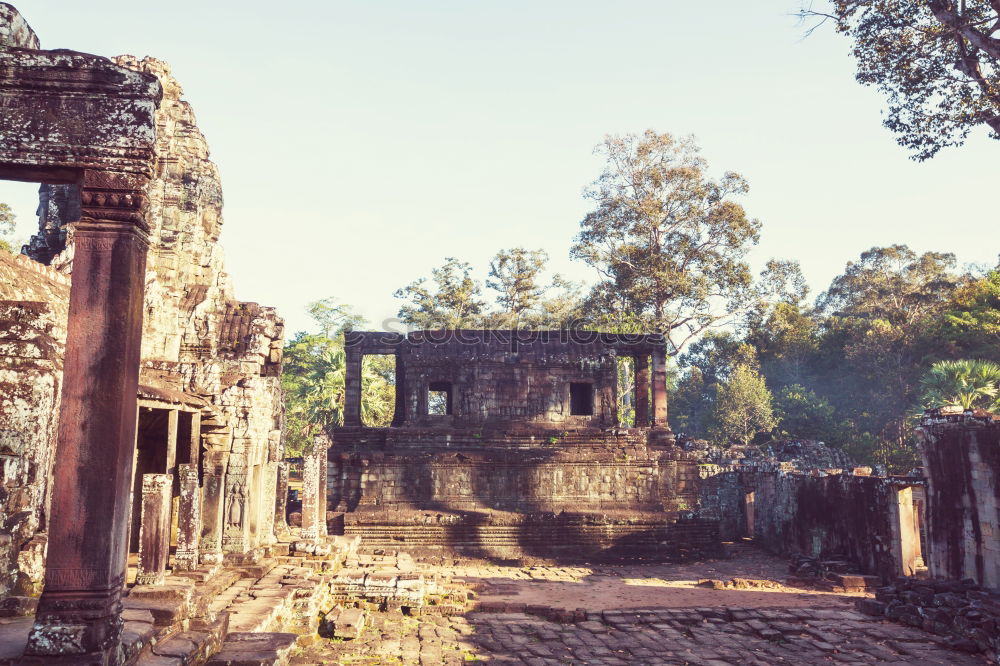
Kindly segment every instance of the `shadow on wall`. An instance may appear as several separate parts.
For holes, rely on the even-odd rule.
[[[717,522],[689,520],[675,522],[679,507],[694,503],[689,490],[676,491],[691,479],[679,480],[677,462],[662,452],[636,447],[631,456],[611,447],[570,450],[559,448],[464,450],[447,452],[422,450],[369,453],[370,438],[360,452],[333,454],[330,508],[345,512],[345,530],[363,535],[368,543],[443,551],[445,546],[465,556],[500,562],[529,559],[568,561],[652,561],[693,559],[719,553]]]
[[[818,476],[805,473],[755,469],[728,471],[709,478],[703,489],[702,502],[712,513],[723,516],[722,535],[725,540],[748,535],[769,551],[784,556],[803,554],[813,557],[845,557],[865,573],[892,580],[901,575],[914,575],[921,555],[920,520],[913,498],[913,488],[923,488],[923,479],[916,477],[884,477],[856,476],[843,473]]]

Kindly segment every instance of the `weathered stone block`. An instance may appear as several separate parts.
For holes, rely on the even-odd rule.
[[[136,585],[154,585],[162,583],[165,575],[168,561],[170,541],[170,524],[172,475],[162,474],[146,474],[142,480],[140,540],[138,567]]]

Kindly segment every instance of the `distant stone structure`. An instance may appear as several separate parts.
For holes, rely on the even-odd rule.
[[[502,559],[561,557],[589,558],[661,557],[706,551],[717,545],[714,523],[680,519],[696,500],[697,466],[693,456],[676,447],[666,421],[665,345],[660,335],[629,335],[576,331],[536,331],[452,330],[408,333],[350,332],[346,334],[347,364],[345,426],[334,430],[330,451],[328,509],[342,514],[333,522],[347,533],[361,535],[367,544],[390,544],[432,552],[455,552]],[[361,424],[361,368],[364,355],[385,353],[396,358],[396,407],[391,428],[372,428]],[[634,359],[635,424],[623,426],[618,411],[618,359]]]

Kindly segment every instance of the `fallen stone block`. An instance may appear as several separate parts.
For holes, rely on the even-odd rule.
[[[365,622],[365,616],[362,610],[354,608],[343,610],[337,617],[334,623],[334,636],[338,638],[349,639],[357,638],[363,630]]]
[[[857,601],[856,606],[859,611],[864,614],[876,617],[881,617],[885,616],[886,608],[886,603],[873,599],[864,598]]]
[[[30,615],[34,614],[38,604],[38,598],[21,596],[10,596],[0,602],[0,617],[17,617]]]

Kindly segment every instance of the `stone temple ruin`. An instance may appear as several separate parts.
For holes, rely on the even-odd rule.
[[[760,457],[679,445],[667,426],[666,356],[662,337],[571,331],[348,332],[344,426],[319,434],[303,460],[300,513],[289,515],[290,467],[284,460],[280,384],[283,322],[272,308],[236,301],[219,246],[222,200],[220,177],[177,81],[163,61],[44,49],[15,8],[0,2],[0,178],[40,183],[39,229],[19,256],[0,254],[0,664],[279,664],[317,644],[317,635],[364,639],[366,620],[390,629],[370,654],[407,663],[460,663],[459,650],[442,657],[441,640],[460,633],[462,650],[475,643],[516,664],[552,658],[584,663],[797,663],[787,657],[819,661],[848,646],[832,645],[832,621],[853,636],[885,637],[859,661],[918,661],[934,650],[939,663],[973,663],[965,652],[1000,656],[1000,420],[989,414],[943,408],[926,413],[919,429],[924,467],[907,476],[879,476],[849,464],[817,443],[788,442]],[[584,586],[653,570],[661,577],[701,559],[723,569],[733,548],[748,542],[793,562],[788,585],[856,596],[858,610],[753,610],[737,599],[674,609],[674,590],[664,588],[655,608],[579,608],[553,598],[529,603],[508,600],[500,586],[450,574],[474,562],[521,579],[546,574]],[[389,428],[362,423],[362,364],[366,355],[391,355],[395,361],[396,412]],[[725,635],[758,647],[744,655],[720,640],[708,655],[681,651],[685,640],[707,643]],[[633,419],[619,413],[619,365],[631,363]],[[702,581],[722,595],[751,583],[735,579]],[[400,639],[405,622],[428,617],[417,634]]]
[[[663,557],[686,550],[710,551],[719,541],[712,524],[678,517],[697,502],[697,461],[675,446],[666,422],[665,346],[660,335],[631,336],[580,331],[487,331],[457,330],[403,334],[348,332],[345,425],[333,431],[328,470],[328,506],[337,513],[331,522],[366,543],[399,546],[428,553],[453,551],[499,559],[570,556],[589,558]],[[360,423],[361,361],[368,354],[394,355],[396,372],[396,411],[391,428],[369,428]],[[618,361],[621,357],[635,360],[635,427],[620,426],[617,395]]]

